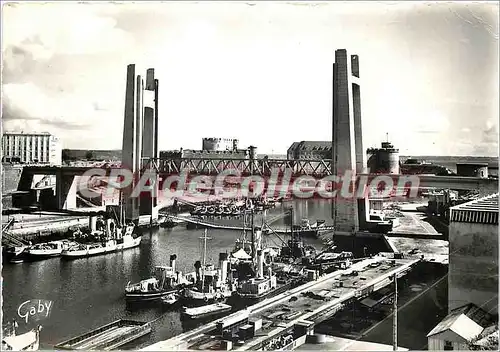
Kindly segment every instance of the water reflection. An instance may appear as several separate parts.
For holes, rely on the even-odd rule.
[[[129,281],[135,282],[151,276],[156,265],[168,265],[170,254],[177,254],[177,269],[184,272],[194,271],[193,263],[201,257],[200,237],[204,230],[187,230],[184,226],[171,229],[160,229],[144,233],[140,247],[102,256],[72,260],[63,260],[55,258],[37,262],[3,266],[3,307],[4,319],[16,318],[18,306],[26,300],[36,298],[54,300],[52,314],[46,321],[42,321],[41,348],[49,348],[62,341],[118,319],[126,318],[143,321],[154,321],[154,331],[151,335],[140,340],[139,344],[144,345],[173,336],[188,328],[192,323],[181,322],[179,310],[169,310],[160,304],[134,309],[125,305],[124,288]],[[301,218],[310,217],[313,222],[317,219],[324,219],[331,223],[329,216],[330,210],[327,202],[319,200],[311,200],[308,205],[303,200],[289,203],[268,213],[268,218],[278,214],[293,204],[295,208],[295,222],[299,223]],[[207,257],[217,262],[219,253],[229,251],[233,248],[235,239],[241,235],[240,231],[211,230],[208,235],[212,238],[207,245]],[[269,235],[268,241],[280,245],[279,240]],[[19,321],[19,332],[29,328]],[[278,226],[286,224],[282,218],[274,225]],[[314,242],[308,238],[305,242]],[[256,219],[255,224],[261,224]]]

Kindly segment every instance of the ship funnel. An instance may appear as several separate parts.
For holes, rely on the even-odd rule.
[[[228,273],[228,254],[226,253],[220,253],[219,256],[219,267],[221,271],[221,280],[222,282],[226,282]]]
[[[194,266],[196,270],[196,280],[198,283],[201,279],[201,263],[200,261],[196,261],[194,265]]]
[[[173,272],[175,272],[176,266],[176,262],[177,256],[178,255],[174,254],[170,256],[170,265],[172,268]]]
[[[106,220],[106,231],[108,236],[112,234],[114,226],[113,225],[113,220],[109,218],[107,219]],[[111,235],[110,237],[112,237]]]
[[[97,217],[91,215],[89,218],[89,227],[91,232],[96,231],[97,227]]]
[[[258,265],[257,269],[257,273],[259,278],[263,278],[264,274],[264,255],[262,250],[258,250],[257,253],[257,265]]]

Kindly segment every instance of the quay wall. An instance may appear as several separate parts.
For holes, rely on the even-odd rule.
[[[87,227],[89,224],[89,217],[82,218],[70,219],[59,219],[47,221],[48,220],[40,221],[34,221],[27,223],[14,223],[9,232],[14,235],[19,236],[25,239],[28,239],[34,236],[42,235],[49,235],[55,232],[67,232],[70,228],[81,227]]]
[[[18,186],[21,176],[23,168],[22,166],[18,165],[2,164],[2,196],[16,190]]]

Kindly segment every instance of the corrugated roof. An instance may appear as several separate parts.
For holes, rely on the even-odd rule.
[[[467,202],[450,208],[450,220],[453,222],[464,222],[475,223],[494,224],[498,225],[499,203],[499,194],[497,193],[492,195]]]
[[[492,319],[490,314],[473,304],[468,304],[454,310],[437,325],[434,328],[427,336],[427,337],[439,334],[448,330],[450,330],[466,340],[469,340],[479,335],[483,330],[485,328],[491,324]]]
[[[450,209],[457,210],[473,210],[499,211],[499,194],[497,193],[492,195],[481,198],[465,203],[452,207]]]

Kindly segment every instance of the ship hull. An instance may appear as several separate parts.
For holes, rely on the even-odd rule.
[[[124,250],[137,247],[140,245],[141,241],[141,237],[138,237],[136,238],[130,242],[123,243],[119,244],[117,244],[117,250]]]
[[[162,299],[167,297],[177,292],[176,288],[175,289],[167,290],[155,292],[149,292],[131,293],[127,292],[125,295],[126,300],[130,302],[142,302],[162,300]]]
[[[64,259],[75,259],[88,257],[106,254],[116,252],[117,250],[117,246],[113,246],[109,247],[104,247],[92,249],[79,250],[71,251],[63,251],[62,255],[60,256]]]
[[[278,295],[285,292],[293,287],[292,282],[291,282],[281,285],[274,289],[260,294],[243,294],[236,291],[231,298],[231,302],[235,305],[246,307],[247,306],[255,304],[264,300]]]

